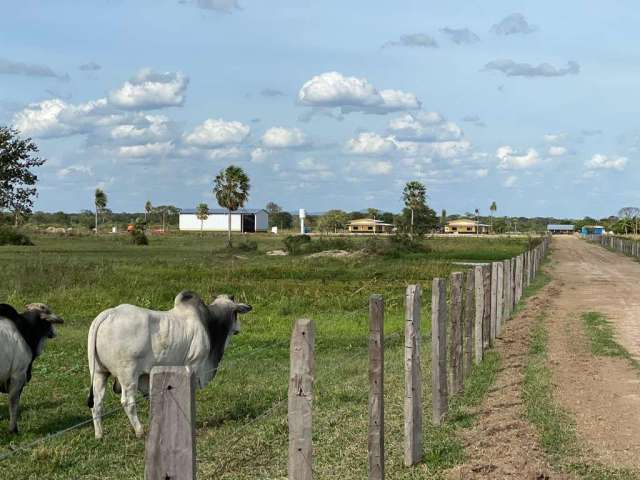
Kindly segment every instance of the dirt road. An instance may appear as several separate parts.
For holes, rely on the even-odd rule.
[[[612,467],[640,468],[640,374],[624,359],[592,356],[580,314],[589,311],[596,311],[606,315],[615,325],[619,343],[640,359],[640,264],[631,259],[573,237],[555,237],[552,243],[552,262],[547,268],[552,281],[528,300],[525,308],[509,323],[496,347],[503,357],[503,366],[494,386],[480,410],[476,425],[463,433],[468,461],[450,473],[449,478],[472,479],[515,479],[544,478],[563,479],[572,477],[553,472],[539,446],[536,431],[524,418],[524,406],[521,398],[523,374],[526,363],[531,325],[540,312],[546,312],[549,335],[549,364],[553,373],[556,401],[575,416],[578,437],[588,460]]]

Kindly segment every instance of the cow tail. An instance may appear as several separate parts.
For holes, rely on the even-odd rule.
[[[108,316],[104,311],[95,319],[91,326],[88,341],[88,351],[92,353],[92,361],[90,365],[91,373],[91,381],[87,398],[87,405],[91,410],[94,406],[94,399],[93,382],[96,365],[97,351],[97,333],[99,328],[102,323]]]

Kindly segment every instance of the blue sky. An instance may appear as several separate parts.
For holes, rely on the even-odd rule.
[[[231,0],[105,0],[81,1],[6,0],[0,26],[0,124],[11,124],[36,140],[48,162],[40,171],[38,209],[74,211],[91,207],[94,188],[105,188],[113,210],[141,210],[146,200],[189,208],[203,201],[213,206],[212,177],[230,162],[244,167],[253,181],[249,206],[260,207],[273,200],[289,210],[305,207],[309,210],[378,208],[398,212],[403,183],[415,179],[426,183],[432,207],[460,213],[478,208],[485,213],[494,199],[503,215],[606,216],[627,205],[640,205],[638,158],[640,135],[637,113],[640,55],[634,45],[639,44],[640,10],[630,1],[505,2],[455,1],[338,2]]]

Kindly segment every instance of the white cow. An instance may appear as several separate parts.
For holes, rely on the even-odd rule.
[[[92,410],[96,439],[103,437],[102,421],[103,403],[107,379],[112,374],[121,386],[121,402],[138,438],[144,436],[144,429],[138,418],[135,400],[136,391],[148,392],[150,371],[155,366],[188,366],[195,372],[198,387],[203,388],[212,380],[232,335],[239,333],[240,327],[236,314],[250,312],[251,305],[236,303],[231,296],[220,295],[210,305],[206,305],[196,293],[184,291],[176,296],[173,309],[166,311],[154,311],[131,305],[123,305],[103,311],[91,324],[88,337],[88,358],[92,384],[87,404]]]
[[[42,353],[47,338],[54,338],[56,334],[52,324],[57,323],[62,324],[63,320],[52,312],[47,305],[39,303],[27,305],[27,310],[20,315],[12,306],[5,304],[0,304],[0,392],[8,393],[10,406],[10,433],[17,433],[18,429],[17,422],[20,398],[23,388],[31,378],[32,365],[36,358]]]

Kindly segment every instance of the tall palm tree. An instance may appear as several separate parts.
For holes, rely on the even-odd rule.
[[[491,218],[491,230],[493,233],[493,217],[495,213],[497,210],[497,205],[495,201],[494,200],[490,206]]]
[[[201,221],[201,234],[202,236],[203,228],[203,224],[206,219],[207,221],[209,210],[208,205],[205,203],[200,203],[196,208],[196,214],[197,218]]]
[[[150,216],[153,210],[152,203],[148,200],[145,204],[145,208],[144,206],[145,212],[145,222],[147,222],[147,217]]]
[[[476,235],[479,235],[479,210],[477,207],[474,212],[475,213],[476,227]]]
[[[95,234],[98,235],[98,217],[99,213],[103,211],[106,208],[108,199],[105,192],[98,187],[95,191],[95,197],[94,201],[95,207]]]
[[[228,217],[228,246],[232,246],[231,233],[231,212],[243,207],[249,196],[250,184],[249,178],[245,173],[241,167],[231,165],[220,172],[215,178],[213,191],[220,206],[227,209]]]
[[[426,187],[421,182],[415,181],[410,181],[405,186],[403,192],[403,199],[405,206],[411,210],[411,234],[414,234],[414,210],[424,206],[426,201]]]

